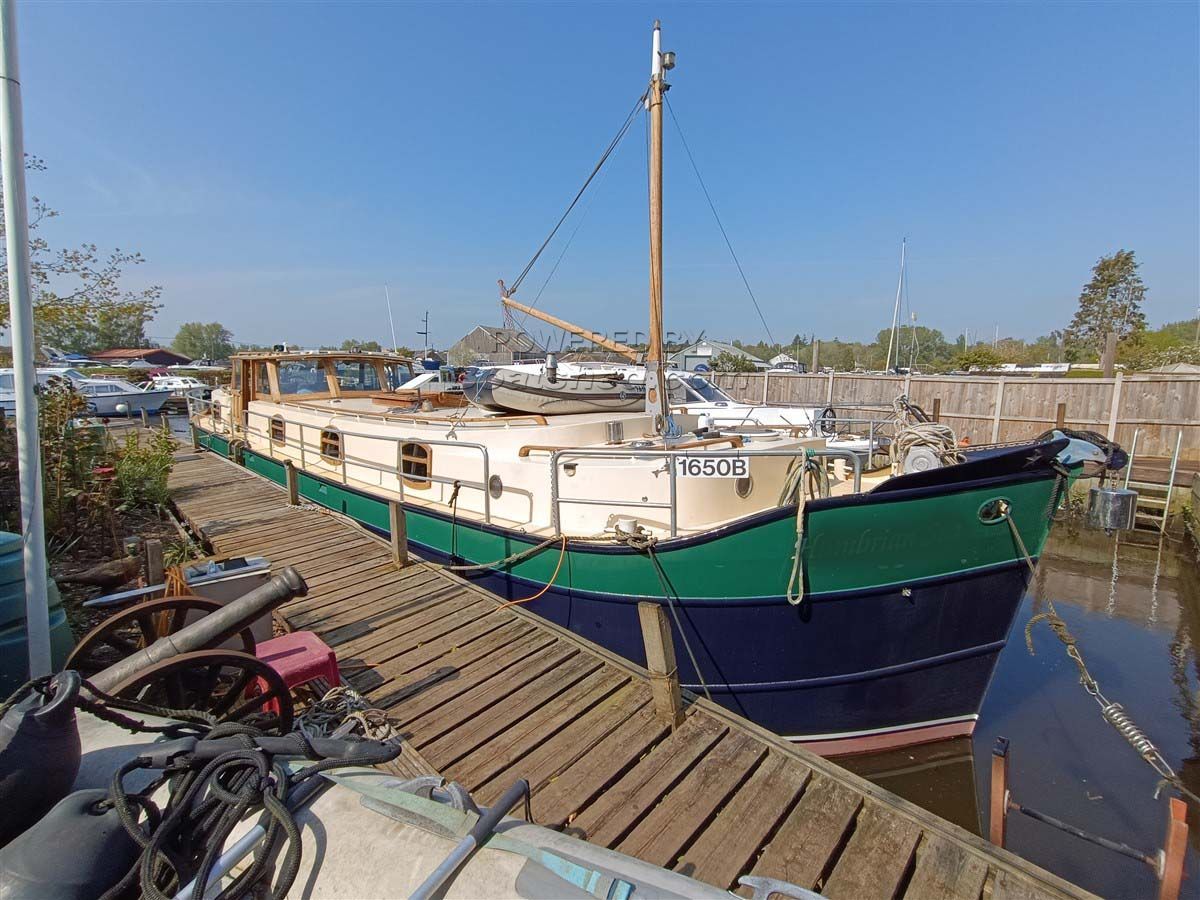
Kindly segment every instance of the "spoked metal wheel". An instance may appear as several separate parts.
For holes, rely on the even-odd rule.
[[[167,635],[174,634],[185,626],[223,607],[215,600],[191,596],[175,596],[144,602],[112,615],[85,635],[69,656],[63,668],[77,670],[87,678]],[[240,642],[242,652],[253,655],[256,647],[252,631],[247,626],[233,639]]]
[[[290,692],[282,678],[274,669],[251,654],[236,651],[202,650],[178,655],[154,664],[117,684],[110,692],[116,696],[174,710],[199,710],[211,714],[220,722],[243,721],[252,716],[261,716],[265,720],[253,722],[256,726],[285,733],[291,730],[294,710]]]

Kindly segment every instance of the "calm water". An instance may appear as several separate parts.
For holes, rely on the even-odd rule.
[[[980,834],[986,826],[991,749],[998,735],[1010,739],[1010,786],[1014,800],[1071,823],[1149,852],[1161,846],[1166,820],[1166,798],[1153,799],[1158,777],[1099,713],[1099,708],[1078,683],[1077,671],[1044,621],[1034,628],[1036,656],[1028,654],[1023,629],[1031,616],[1044,608],[1038,599],[1049,596],[1077,638],[1086,663],[1109,699],[1122,703],[1192,790],[1200,794],[1200,689],[1196,648],[1200,645],[1200,566],[1186,543],[1127,535],[1112,537],[1062,525],[1056,528],[1001,659],[973,738],[842,762],[867,777]],[[1017,813],[1009,813],[1008,848],[1085,888],[1110,897],[1152,897],[1157,883],[1148,866],[1067,835]],[[1189,858],[1183,896],[1200,896],[1200,810],[1189,808]]]

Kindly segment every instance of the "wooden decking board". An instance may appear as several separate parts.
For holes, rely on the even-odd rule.
[[[660,804],[643,817],[616,848],[621,851],[664,867],[670,867],[682,851],[704,827],[709,819],[733,792],[745,781],[767,753],[764,746],[743,733],[730,731],[693,767],[679,784],[667,793]]]
[[[673,869],[699,880],[724,888],[733,887],[736,879],[753,862],[755,853],[767,840],[795,801],[812,774],[809,768],[779,753],[771,753],[678,861]]]
[[[921,834],[921,828],[910,820],[872,801],[867,801],[859,812],[853,833],[823,888],[823,894],[833,900],[889,900],[897,894],[909,873],[914,853]]]
[[[402,657],[403,670],[389,665],[388,676],[407,682],[413,680],[415,672],[422,670],[431,665],[438,664],[444,671],[447,658],[468,653],[475,657],[480,651],[480,642],[503,632],[504,620],[498,617],[482,617],[461,628],[457,629],[425,644]],[[378,670],[385,664],[377,662],[369,653],[363,656],[346,658],[355,659]]]
[[[310,630],[318,631],[331,647],[354,644],[357,640],[382,634],[394,624],[406,621],[416,611],[406,604],[400,607],[390,606],[395,601],[389,596],[381,599],[379,603],[363,608],[361,616],[330,616],[313,620],[306,627]],[[460,590],[455,586],[434,583],[425,607],[442,605],[445,600],[453,600],[459,596]],[[413,627],[410,622],[404,627]],[[359,649],[360,645],[356,645],[354,649]]]
[[[485,633],[450,653],[441,654],[406,673],[382,683],[374,699],[378,706],[388,709],[393,718],[402,718],[410,710],[415,711],[423,705],[430,694],[435,698],[464,691],[488,670],[495,667],[503,667],[549,644],[553,637],[540,635],[528,623],[508,622],[491,632]]]
[[[862,802],[862,798],[844,786],[822,774],[814,773],[796,805],[754,866],[751,874],[784,880],[812,890],[831,865],[833,855],[840,849]]]
[[[408,723],[406,729],[414,735],[413,743],[420,749],[510,695],[545,672],[556,668],[579,653],[579,649],[564,642],[559,641],[537,652],[505,672],[504,676],[491,678],[458,697],[454,703],[431,710],[424,715]]]
[[[414,743],[392,771],[412,775],[439,768],[471,789],[478,803],[490,804],[520,776],[530,781],[535,819],[727,889],[748,871],[823,890],[828,896],[982,899],[1087,897],[1076,888],[702,700],[691,700],[683,724],[674,730],[656,713],[644,671],[517,607],[507,607],[473,583],[410,554],[412,564],[400,570],[385,542],[332,510],[288,506],[285,490],[211,453],[179,453],[170,481],[175,507],[197,535],[220,555],[264,555],[278,568],[291,563],[305,578],[311,590],[276,611],[289,628],[312,629],[336,650],[345,680],[382,708]]]
[[[515,724],[519,724],[528,717],[543,718],[545,703],[602,667],[601,661],[589,656],[581,654],[556,666],[512,693],[504,702],[471,717],[442,737],[423,747],[422,753],[440,769],[446,769],[461,758]]]
[[[485,804],[494,802],[516,778],[523,777],[529,782],[536,810],[538,792],[581,758],[588,756],[601,741],[630,717],[649,712],[650,695],[644,684],[635,683],[624,687],[575,719],[530,753],[484,781],[467,785]]]
[[[403,656],[421,646],[467,626],[489,614],[490,610],[481,600],[464,606],[443,602],[435,602],[417,610],[405,610],[409,615],[397,618],[387,624],[371,629],[365,634],[342,642],[340,646],[347,653],[361,657],[365,655],[381,663]]]
[[[334,526],[312,534],[306,534],[300,540],[294,530],[284,530],[272,536],[264,537],[256,541],[259,554],[273,559],[277,556],[281,559],[288,554],[301,552],[310,553],[318,549],[330,546],[347,546],[348,542],[344,529]]]
[[[441,607],[450,607],[464,596],[462,587],[442,580],[427,581],[414,580],[414,589],[406,589],[403,583],[398,585],[385,573],[366,579],[364,589],[372,595],[368,600],[365,595],[346,598],[334,605],[310,606],[304,619],[306,627],[331,632],[351,624],[364,624],[373,628],[400,617],[406,618]],[[479,602],[472,595],[470,601]]]
[[[987,866],[982,860],[969,854],[962,848],[941,838],[925,834],[917,850],[917,860],[915,870],[905,892],[906,896],[923,900],[952,900],[956,898],[980,898],[987,875]]]
[[[693,715],[689,716],[679,728],[657,746],[620,780],[580,813],[570,826],[571,831],[606,846],[613,846],[627,834],[691,768],[702,757],[728,732],[727,726],[705,717]]]
[[[512,724],[482,746],[453,763],[454,778],[462,783],[477,784],[516,762],[573,720],[629,682],[629,676],[603,666],[547,702],[537,716],[529,716]]]
[[[378,705],[388,709],[391,717],[398,724],[402,726],[439,705],[456,701],[459,696],[496,675],[513,667],[557,642],[554,636],[534,631],[496,645],[491,652],[476,665],[469,665],[472,661],[466,653],[458,666],[453,654],[444,664],[449,676],[435,685],[425,688],[414,694],[412,689],[414,685],[426,681],[427,675],[417,679],[418,669],[401,678],[393,671],[375,673],[380,680],[380,685],[370,688],[373,699]],[[486,636],[483,640],[488,646],[489,640]],[[478,655],[476,650],[470,657]]]
[[[504,622],[504,618],[487,616],[486,611],[473,607],[464,610],[448,603],[434,603],[416,610],[405,610],[412,615],[401,618],[394,624],[397,632],[392,639],[381,644],[374,644],[375,632],[368,634],[359,645],[357,651],[345,646],[339,651],[350,657],[369,660],[381,677],[398,678],[429,661],[453,652],[455,648],[466,644],[495,629]]]
[[[584,808],[610,784],[615,782],[669,732],[669,727],[655,712],[652,706],[644,705],[598,738],[586,753],[582,753],[552,779],[545,782],[533,795],[532,806],[536,820],[551,827],[561,827],[570,822],[578,811]]]

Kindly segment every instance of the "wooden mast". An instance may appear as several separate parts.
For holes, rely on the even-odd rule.
[[[599,346],[628,358],[632,362],[636,363],[640,360],[638,351],[622,343],[615,341],[565,320],[520,303],[507,296],[502,296],[501,301],[503,305],[532,316],[570,333],[578,335]]]
[[[663,73],[674,65],[674,55],[661,52],[661,24],[657,19],[654,24],[652,44],[652,75],[647,97],[647,108],[649,115],[650,156],[649,164],[650,288],[649,340],[646,361],[646,410],[654,417],[655,431],[664,435],[672,430],[667,392],[663,348],[663,264],[662,257],[663,211],[662,181],[663,151],[662,133],[663,125],[663,97],[667,87]]]

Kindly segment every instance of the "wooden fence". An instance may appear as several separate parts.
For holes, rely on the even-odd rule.
[[[1137,375],[1090,379],[975,376],[903,376],[840,374],[719,373],[711,377],[732,396],[745,402],[803,406],[858,405],[890,414],[893,399],[901,393],[975,444],[1029,439],[1056,425],[1097,431],[1129,448],[1136,428],[1141,430],[1137,450],[1138,456],[1170,456],[1178,434],[1183,432],[1181,459],[1200,460],[1200,376],[1159,376]]]

